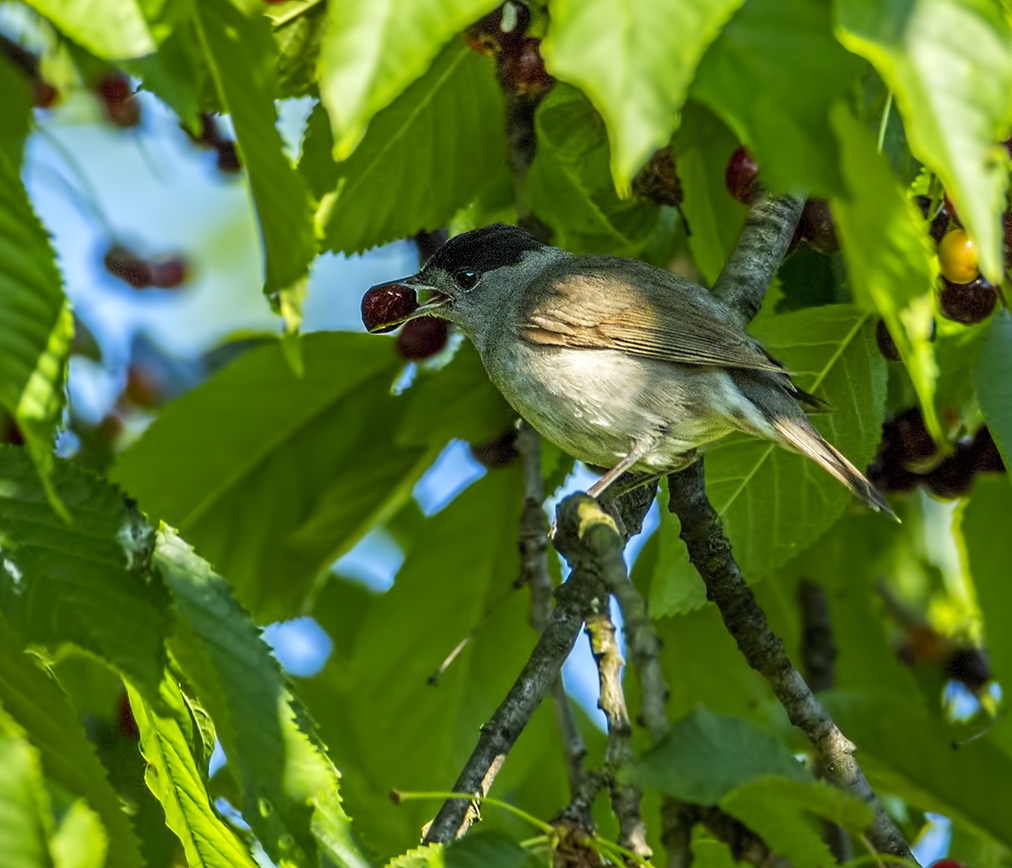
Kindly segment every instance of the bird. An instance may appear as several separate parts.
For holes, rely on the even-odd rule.
[[[436,316],[455,324],[476,347],[491,381],[519,415],[548,440],[586,464],[608,469],[586,493],[597,498],[624,475],[636,485],[686,468],[710,444],[734,431],[762,438],[814,460],[873,509],[895,519],[889,504],[854,464],[816,430],[802,406],[825,410],[824,402],[795,385],[787,369],[748,334],[731,311],[703,287],[673,273],[635,259],[607,255],[575,254],[545,243],[516,226],[498,223],[456,235],[440,247],[414,276],[373,287],[370,291],[414,292],[422,304],[371,329],[376,331],[422,316]]]

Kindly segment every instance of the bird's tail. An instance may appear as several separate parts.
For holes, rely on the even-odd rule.
[[[872,508],[898,521],[897,517],[883,496],[855,466],[835,447],[824,438],[801,412],[796,415],[786,416],[778,415],[768,419],[781,439],[791,447],[817,462],[837,479],[849,488]]]
[[[785,384],[769,382],[769,379],[740,372],[733,378],[741,394],[747,398],[754,412],[735,416],[735,422],[744,430],[767,437],[814,460],[874,509],[898,521],[896,516],[883,496],[853,464],[835,447],[823,438],[798,404],[799,395],[789,393]],[[825,407],[824,403],[802,392],[804,397]]]

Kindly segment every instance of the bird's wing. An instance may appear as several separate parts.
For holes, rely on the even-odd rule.
[[[682,278],[640,262],[604,256],[577,256],[550,267],[527,288],[521,314],[520,337],[532,343],[555,346],[619,350],[630,354],[687,365],[701,365],[785,373],[785,369],[734,323],[728,312],[702,288]]]

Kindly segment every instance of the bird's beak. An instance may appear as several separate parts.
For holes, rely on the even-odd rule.
[[[420,305],[415,310],[408,314],[386,322],[378,324],[369,331],[373,333],[388,331],[411,320],[430,315],[448,303],[451,298],[433,287],[415,281],[414,276],[393,282],[385,285],[409,290],[415,293]]]

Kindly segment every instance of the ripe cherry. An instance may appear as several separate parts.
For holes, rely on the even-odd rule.
[[[129,79],[120,73],[113,73],[102,77],[95,83],[95,92],[100,97],[108,119],[118,126],[125,128],[136,126],[140,121],[141,110],[139,102],[134,95]]]
[[[376,333],[391,331],[398,325],[397,321],[412,313],[418,306],[414,290],[406,284],[394,282],[371,287],[365,294],[362,301],[362,319],[367,330]]]
[[[104,257],[104,265],[107,271],[123,280],[136,289],[141,289],[152,285],[153,274],[151,264],[127,248],[120,245],[113,245],[106,253]]]
[[[802,238],[818,251],[829,254],[839,251],[839,243],[831,213],[826,200],[813,198],[806,201],[799,222]]]
[[[975,280],[979,274],[978,258],[975,247],[965,230],[959,228],[955,228],[946,233],[939,243],[938,252],[938,259],[941,272],[945,279],[954,284],[967,284]]]
[[[525,97],[540,98],[550,90],[554,83],[554,78],[547,73],[540,51],[540,40],[535,38],[524,38],[519,46],[514,50],[501,52],[498,57],[497,74],[502,87],[506,92]]]
[[[968,868],[964,865],[963,864],[951,859],[942,859],[931,864],[930,868]]]
[[[420,360],[434,356],[445,347],[449,333],[449,326],[447,321],[432,316],[424,316],[406,323],[397,337],[397,348],[402,357],[409,360]]]
[[[971,282],[962,284],[945,281],[939,299],[941,312],[947,319],[967,325],[979,323],[989,316],[997,305],[997,292],[994,286],[981,277]]]
[[[758,178],[758,166],[746,147],[742,146],[734,151],[729,161],[725,177],[727,188],[733,197],[744,204],[751,204],[755,199],[760,189]]]
[[[890,361],[900,361],[901,357],[899,352],[884,320],[880,319],[876,325],[876,340],[880,351],[884,358]]]
[[[150,263],[151,277],[151,285],[166,289],[173,289],[177,288],[186,282],[188,275],[188,263],[186,259],[180,256],[174,256]]]
[[[929,229],[929,235],[936,244],[941,241],[949,227],[950,219],[949,213],[943,203],[931,219],[931,223]],[[932,201],[930,197],[926,196],[917,196],[916,201],[924,218],[928,219],[930,214]]]

